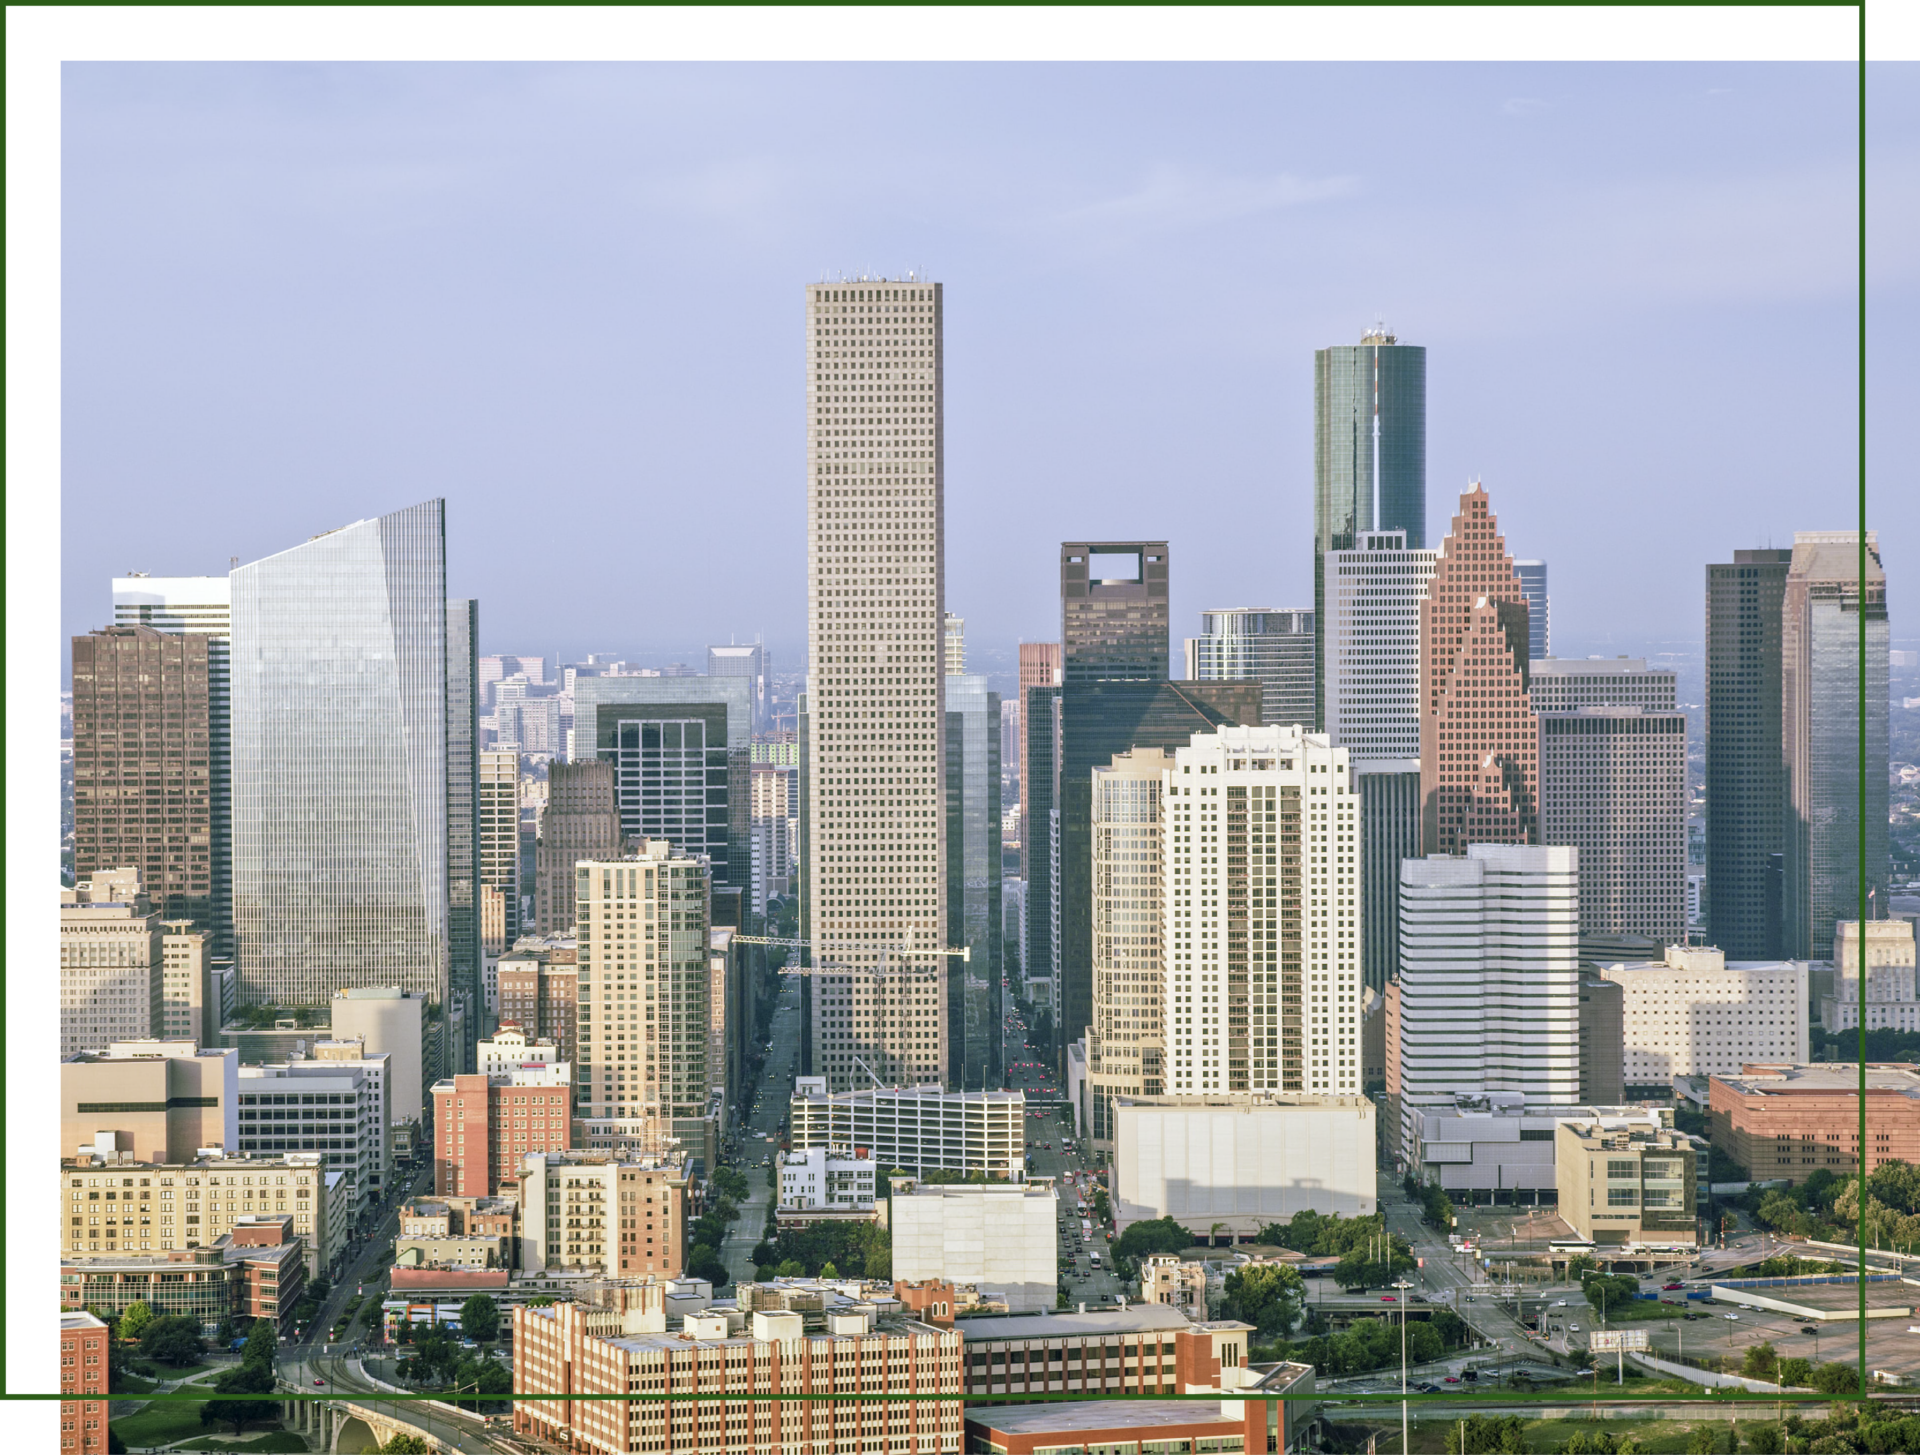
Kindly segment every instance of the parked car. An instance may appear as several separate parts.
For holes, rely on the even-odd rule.
[[[1683,1289],[1684,1285],[1681,1282],[1675,1281],[1666,1283],[1662,1285],[1662,1291],[1674,1291]]]
[[[1460,1382],[1460,1378],[1450,1375],[1444,1377],[1444,1382],[1450,1384],[1456,1384]]]

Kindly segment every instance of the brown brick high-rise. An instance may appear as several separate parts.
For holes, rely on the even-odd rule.
[[[117,626],[72,638],[74,763],[75,873],[82,880],[97,870],[134,866],[154,907],[166,918],[208,920],[213,908],[210,765],[209,637],[159,632],[146,626]]]
[[[620,854],[622,840],[616,800],[614,764],[605,761],[589,760],[576,763],[552,763],[549,772],[549,797],[536,850],[536,928],[541,935],[570,934],[575,924],[574,867],[580,861],[613,859]]]
[[[1538,843],[1538,727],[1528,699],[1529,615],[1522,587],[1483,488],[1476,482],[1460,499],[1421,609],[1421,661],[1420,738],[1424,852],[1462,854],[1469,843]]]

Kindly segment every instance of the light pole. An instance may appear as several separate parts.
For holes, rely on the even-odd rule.
[[[1407,1391],[1406,1306],[1407,1291],[1414,1285],[1403,1277],[1392,1285],[1399,1291],[1401,1338],[1403,1439],[1402,1446],[1402,1455],[1410,1451]]]

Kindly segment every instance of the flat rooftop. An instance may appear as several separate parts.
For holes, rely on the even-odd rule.
[[[1170,1305],[1140,1303],[1121,1309],[1103,1309],[1083,1313],[1068,1311],[1038,1314],[969,1316],[955,1319],[955,1325],[969,1341],[1023,1340],[1100,1335],[1129,1332],[1166,1331],[1205,1326],[1193,1324],[1181,1310]]]
[[[1745,1096],[1851,1093],[1858,1091],[1858,1063],[1756,1063],[1745,1066],[1739,1075],[1716,1075],[1710,1078]],[[1920,1066],[1906,1063],[1867,1063],[1866,1085],[1869,1092],[1920,1098]]]
[[[1746,1288],[1723,1283],[1712,1284],[1712,1295],[1717,1301],[1779,1311],[1814,1322],[1854,1322],[1858,1319],[1859,1291],[1856,1279],[1827,1283],[1779,1283],[1762,1280]],[[1868,1282],[1866,1290],[1868,1319],[1904,1317],[1911,1314],[1920,1295],[1920,1286],[1897,1279]]]
[[[1199,1401],[1166,1401],[1120,1400],[1002,1406],[967,1415],[968,1422],[1011,1434],[1062,1433],[1161,1426],[1215,1425],[1238,1431],[1244,1424],[1244,1415],[1222,1415],[1218,1405]]]

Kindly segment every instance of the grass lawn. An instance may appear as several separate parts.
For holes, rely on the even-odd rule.
[[[249,1437],[240,1441],[209,1439],[191,1441],[177,1447],[184,1450],[210,1451],[261,1452],[261,1455],[296,1455],[310,1449],[305,1439],[297,1433],[283,1429]]]
[[[131,1374],[125,1374],[111,1388],[112,1395],[116,1397],[131,1395],[143,1395],[152,1393],[157,1386],[157,1382]]]
[[[1608,1323],[1667,1320],[1683,1318],[1685,1311],[1680,1306],[1642,1299],[1610,1305],[1608,1312]]]
[[[143,1361],[136,1368],[141,1373],[153,1378],[173,1380],[192,1377],[210,1370],[228,1367],[202,1361],[180,1366]]]
[[[131,1416],[111,1422],[110,1427],[128,1446],[165,1445],[203,1433],[199,1412],[202,1401],[191,1399],[164,1399],[151,1402]]]

